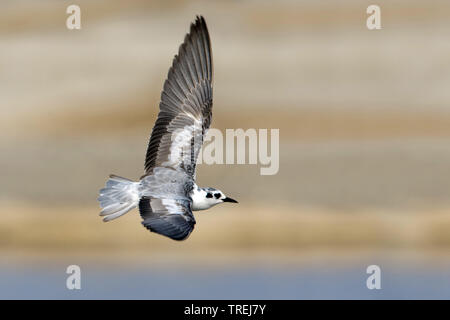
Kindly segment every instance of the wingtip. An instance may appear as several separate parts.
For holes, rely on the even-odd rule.
[[[191,25],[191,27],[206,27],[206,21],[203,15],[199,14],[201,15],[196,15],[195,20]]]

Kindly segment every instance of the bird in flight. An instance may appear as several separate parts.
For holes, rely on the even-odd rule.
[[[197,16],[174,59],[163,87],[159,113],[151,134],[145,160],[145,173],[137,182],[111,174],[98,198],[102,209],[100,214],[105,222],[118,218],[133,209],[139,207],[142,223],[148,230],[176,240],[185,240],[194,228],[196,222],[192,211],[208,209],[217,204],[225,202],[238,202],[226,196],[219,189],[198,187],[195,181],[196,161],[205,136],[210,126],[212,115],[212,92],[213,70],[211,44],[206,23],[202,16]]]

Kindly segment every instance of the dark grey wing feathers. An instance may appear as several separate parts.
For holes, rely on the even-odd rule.
[[[213,73],[211,45],[206,23],[203,17],[197,17],[195,23],[191,24],[190,31],[186,36],[183,43],[174,59],[161,93],[160,112],[151,135],[146,155],[145,168],[147,175],[155,166],[163,166],[183,170],[191,176],[195,175],[195,165],[199,151],[203,143],[204,136],[211,123],[212,109],[212,83]]]
[[[187,200],[165,200],[147,197],[142,197],[139,203],[139,209],[143,220],[142,223],[145,227],[151,231],[168,237],[175,240],[184,240],[189,236],[193,229],[196,222],[190,208],[190,202]]]
[[[143,225],[149,230],[176,240],[184,240],[190,235],[196,223],[191,210],[192,201],[189,196],[194,184],[195,166],[198,154],[203,142],[204,136],[210,125],[212,113],[212,84],[213,72],[210,40],[205,20],[201,17],[197,17],[173,61],[171,66],[161,94],[160,111],[151,135],[146,155],[145,166],[146,174],[141,178],[142,196],[139,205]]]

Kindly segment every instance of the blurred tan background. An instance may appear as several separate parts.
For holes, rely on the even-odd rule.
[[[137,1],[76,1],[81,8],[82,30],[66,30],[66,8],[73,1],[10,1],[0,3],[0,127],[0,254],[4,261],[35,261],[64,258],[103,261],[115,264],[145,263],[166,265],[174,261],[183,264],[219,264],[238,262],[293,265],[342,255],[355,260],[374,254],[395,259],[412,256],[426,262],[450,258],[450,89],[450,3],[446,1],[375,1],[381,8],[382,30],[369,31],[366,26],[366,8],[374,1]],[[196,214],[197,227],[187,242],[177,243],[148,232],[141,226],[138,212],[134,211],[115,221],[105,224],[98,215],[97,193],[110,173],[137,179],[142,173],[147,141],[158,110],[160,91],[173,57],[196,14],[205,15],[212,40],[215,70],[213,128],[280,128],[280,170],[276,176],[261,176],[257,165],[199,165],[197,176],[199,185],[217,187],[240,201],[239,205],[224,205]]]

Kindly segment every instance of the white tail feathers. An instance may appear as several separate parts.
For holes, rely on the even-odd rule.
[[[138,187],[139,183],[125,178],[113,175],[110,176],[106,183],[106,187],[100,190],[100,195],[98,200],[102,209],[99,216],[104,216],[103,221],[107,222],[117,218],[127,213],[138,205],[140,197]]]

